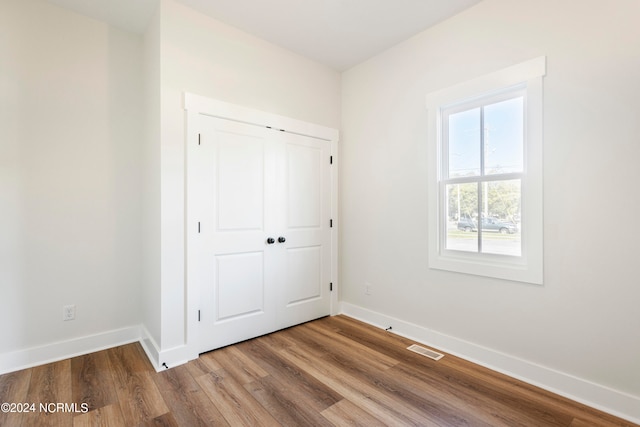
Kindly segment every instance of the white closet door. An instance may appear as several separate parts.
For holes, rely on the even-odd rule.
[[[271,145],[266,128],[220,119],[203,116],[201,120],[201,145],[199,149],[199,175],[203,180],[198,197],[202,198],[203,215],[200,224],[200,234],[204,244],[200,246],[204,254],[199,254],[201,268],[205,270],[200,272],[200,351],[205,351],[270,332],[271,326],[276,320],[274,285],[277,279],[277,263],[272,259],[277,255],[267,243],[267,230],[274,228],[276,215],[269,207],[268,200],[275,197],[268,192],[274,189],[274,157],[269,154]]]
[[[287,240],[281,245],[285,248],[282,258],[281,279],[278,286],[278,327],[283,328],[330,314],[330,274],[331,270],[330,217],[330,203],[329,144],[325,141],[293,134],[281,133],[278,148],[280,152],[278,156],[282,162],[282,172],[280,177],[283,181],[280,187],[282,196],[283,215],[279,218],[282,235]]]
[[[200,253],[188,255],[199,260],[198,282],[200,287],[199,351],[206,351],[330,314],[329,284],[330,280],[330,207],[329,146],[328,142],[244,123],[204,116],[200,118],[201,133],[196,176],[200,182],[194,186],[197,192],[189,197],[199,197],[202,214],[199,237],[203,244],[195,246]]]

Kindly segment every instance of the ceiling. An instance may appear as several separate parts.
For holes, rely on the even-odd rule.
[[[159,0],[45,0],[51,3],[72,10],[81,14],[110,24],[126,30],[138,33],[144,33],[148,22],[156,8]]]
[[[340,71],[347,69],[404,40],[472,6],[482,0],[176,0],[211,17]],[[149,19],[156,7],[157,0],[47,0],[50,2],[125,29],[139,33],[143,32]]]

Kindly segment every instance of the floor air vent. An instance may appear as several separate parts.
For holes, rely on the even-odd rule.
[[[444,355],[440,353],[434,351],[414,344],[414,345],[409,346],[407,349],[414,352],[430,358],[434,360],[438,360],[445,356]]]

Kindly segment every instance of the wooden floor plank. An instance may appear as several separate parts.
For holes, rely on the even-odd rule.
[[[305,405],[319,412],[343,399],[343,396],[304,370],[279,355],[284,351],[275,351],[261,339],[257,339],[243,343],[237,347],[252,357],[257,363],[262,364],[263,369],[280,382],[287,385],[291,393],[296,396],[303,396],[307,397]]]
[[[40,366],[33,368],[31,378],[30,385],[26,401],[38,405],[44,404],[45,410],[40,410],[34,413],[25,414],[23,421],[23,425],[27,425],[31,427],[46,426],[55,427],[63,427],[72,426],[73,422],[73,413],[59,410],[56,405],[59,403],[72,403],[70,363],[69,359],[62,361]]]
[[[632,426],[634,425],[623,420],[615,419],[607,415],[589,414],[580,414],[580,418],[574,418],[571,423],[569,427],[590,427],[594,426],[603,427],[625,427]]]
[[[152,378],[153,375],[157,375],[142,352],[140,344],[131,344],[107,350],[112,369],[117,393],[125,423],[132,426],[146,422],[170,411]]]
[[[210,356],[217,361],[219,366],[226,370],[236,381],[243,385],[253,381],[265,377],[269,374],[250,358],[241,351],[236,346],[231,346],[218,350]]]
[[[295,384],[289,383],[270,375],[259,380],[245,385],[245,389],[251,394],[253,398],[263,406],[281,425],[294,427],[299,426],[305,426],[330,427],[332,424],[325,418],[321,415],[316,406],[308,402],[313,399],[311,396],[300,393]]]
[[[94,410],[92,410],[84,414],[76,415],[73,419],[73,427],[128,427],[124,420],[119,404],[115,402],[115,404],[106,405]]]
[[[430,366],[424,357],[412,352],[405,350],[408,346],[414,343],[413,341],[371,326],[357,320],[343,316],[337,316],[329,318],[323,318],[319,324],[333,328],[337,334],[374,350],[382,352],[388,356],[401,362],[420,365],[424,365],[427,370]]]
[[[372,416],[364,410],[346,399],[344,399],[321,412],[323,416],[334,425],[340,427],[344,426],[365,427],[384,427],[386,424]]]
[[[287,352],[281,352],[282,357],[309,373],[322,382],[328,385],[349,400],[389,425],[435,425],[435,420],[429,419],[427,415],[418,413],[403,402],[395,399],[391,396],[357,378],[343,372],[337,372],[326,364],[321,358],[302,347],[290,348]]]
[[[72,397],[72,401],[80,404],[85,403],[90,411],[94,410],[117,403],[118,399],[112,374],[112,369],[106,352],[96,352],[71,359]]]
[[[295,382],[277,376],[269,375],[270,376],[260,379],[259,384],[266,393],[261,396],[256,393],[255,385],[251,390],[248,385],[247,389],[253,392],[255,397],[262,405],[271,409],[277,408],[278,414],[288,413],[287,420],[295,420],[295,422],[288,425],[301,425],[328,426],[330,425],[327,421],[321,414],[322,410],[327,408],[326,400],[324,400],[319,396],[306,392],[305,389]]]
[[[423,370],[414,369],[403,364],[395,367],[384,376],[382,380],[397,387],[401,387],[402,391],[398,393],[403,400],[411,401],[422,400],[433,403],[432,407],[424,407],[424,410],[442,411],[439,417],[446,419],[447,415],[459,425],[481,425],[497,427],[502,426],[507,427],[521,425],[537,424],[540,420],[519,412],[508,406],[495,401],[491,396],[483,395],[476,392],[466,392],[460,389],[458,380],[446,376],[432,375],[425,374]],[[401,378],[401,386],[394,382]],[[556,423],[546,424],[547,425],[559,425]]]
[[[305,343],[314,342],[318,344],[322,343],[324,348],[329,348],[334,355],[339,350],[347,353],[350,355],[357,354],[358,360],[365,365],[381,371],[388,369],[400,363],[398,360],[388,356],[377,349],[373,349],[335,333],[318,323],[308,323],[292,329],[302,333],[296,341]]]
[[[147,421],[143,423],[138,425],[138,427],[186,427],[180,425],[175,419],[171,413],[167,413]]]
[[[209,352],[205,354],[201,354],[199,358],[191,361],[186,364],[187,368],[194,379],[204,375],[206,375],[216,370],[223,369],[215,360]]]
[[[0,376],[0,403],[18,404],[27,403],[27,395],[32,374],[32,369],[27,369],[18,371]],[[16,407],[14,412],[8,412],[0,411],[0,426],[10,426],[21,427],[24,416],[24,412],[19,412]]]
[[[226,421],[222,415],[211,402],[207,396],[190,373],[186,366],[178,366],[178,367],[162,372],[155,376],[154,380],[158,387],[162,392],[164,399],[172,414],[179,425],[195,427],[200,426],[204,427],[211,426],[221,426],[226,425]]]
[[[267,410],[252,398],[250,393],[248,392],[227,373],[222,369],[198,378],[197,382],[222,414],[230,426],[255,426],[259,425],[270,426],[279,426],[279,424]]]

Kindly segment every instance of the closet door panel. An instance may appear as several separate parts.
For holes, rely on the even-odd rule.
[[[288,177],[287,182],[287,223],[289,229],[304,228],[320,228],[322,212],[322,191],[323,187],[322,176],[322,148],[313,145],[288,143],[286,147]]]
[[[275,321],[276,309],[273,289],[276,283],[278,265],[272,245],[266,244],[268,231],[274,228],[276,214],[269,206],[270,192],[276,185],[273,180],[274,158],[268,154],[271,146],[267,130],[257,126],[212,117],[202,116],[201,121],[201,133],[198,160],[201,171],[198,175],[203,181],[200,194],[192,196],[204,198],[202,217],[198,227],[202,253],[198,255],[204,265],[199,272],[200,296],[200,319],[198,330],[201,352],[271,332]]]
[[[216,256],[217,277],[215,279],[215,283],[217,294],[215,299],[216,303],[215,311],[216,315],[216,323],[253,315],[263,314],[265,310],[264,299],[265,288],[264,265],[264,254],[260,252],[247,253]]]
[[[283,154],[284,182],[281,187],[284,192],[284,231],[286,254],[283,260],[284,274],[282,284],[279,288],[277,317],[279,327],[286,327],[328,315],[330,311],[330,204],[329,143],[318,139],[292,134],[280,134],[280,139],[284,144]]]
[[[321,281],[322,277],[322,246],[310,246],[312,247],[293,248],[287,249],[287,271],[285,284],[286,288],[285,295],[287,307],[297,304],[308,302],[317,299],[322,298]]]
[[[257,136],[231,132],[219,131],[218,151],[216,168],[217,172],[217,214],[218,222],[217,227],[218,231],[247,230],[264,230],[264,199],[265,195],[264,146],[263,138]]]

